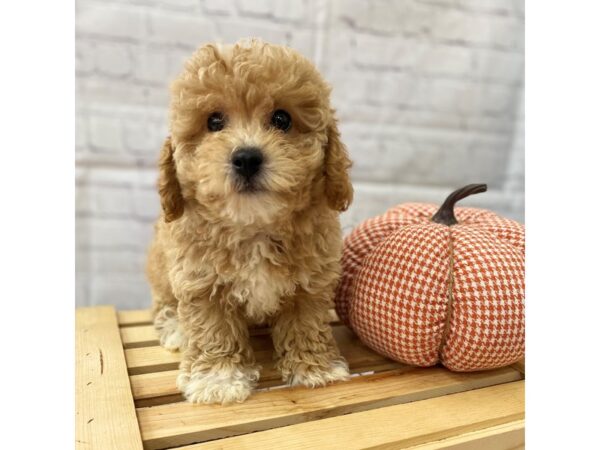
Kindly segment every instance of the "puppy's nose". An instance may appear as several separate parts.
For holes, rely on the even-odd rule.
[[[263,161],[263,155],[260,149],[253,147],[247,147],[236,150],[232,155],[231,160],[234,170],[240,175],[248,179],[250,178],[258,172]]]

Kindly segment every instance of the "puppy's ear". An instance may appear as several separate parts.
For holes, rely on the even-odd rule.
[[[340,139],[340,135],[337,126],[336,119],[332,117],[331,122],[327,128],[328,140],[325,151],[325,193],[329,206],[333,209],[339,211],[345,211],[349,206],[353,198],[353,188],[350,181],[349,173],[352,163],[349,158],[346,148]]]
[[[159,174],[158,187],[162,208],[164,212],[164,217],[166,222],[170,222],[179,218],[183,214],[184,208],[184,201],[182,196],[181,189],[176,174],[176,169],[173,155],[174,151],[170,137],[167,137],[161,150],[159,161]]]

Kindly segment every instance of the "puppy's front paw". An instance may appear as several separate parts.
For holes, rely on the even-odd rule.
[[[229,368],[213,369],[209,371],[198,371],[191,374],[182,373],[178,376],[177,385],[187,400],[192,403],[218,403],[225,404],[237,402],[243,402],[249,396],[259,377],[259,372],[258,368],[252,367],[233,367]]]
[[[292,374],[287,381],[291,385],[302,385],[310,387],[319,387],[335,381],[343,381],[348,379],[350,374],[347,363],[342,360],[333,360],[328,368],[316,365],[309,365],[303,364],[297,366]]]
[[[155,327],[159,336],[159,339],[161,346],[168,350],[173,352],[183,350],[185,346],[185,336],[176,318],[169,318],[165,320],[157,320],[155,323]]]
[[[160,338],[160,342],[163,347],[168,350],[174,352],[184,349],[185,338],[183,333],[179,327],[171,330],[167,333],[162,334]]]

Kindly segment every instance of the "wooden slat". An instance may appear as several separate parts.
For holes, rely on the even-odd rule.
[[[141,325],[137,326],[128,326],[119,328],[124,348],[135,348],[153,346],[159,345],[158,337],[153,325]]]
[[[152,406],[183,401],[183,398],[176,386],[176,378],[179,372],[178,370],[152,373],[131,376],[130,379],[136,407],[143,407]],[[358,367],[350,360],[350,373],[355,374],[370,372],[378,373],[394,369],[397,373],[416,369],[416,367],[404,365],[403,364],[391,361],[376,365],[370,365],[366,368],[362,367]],[[262,367],[260,378],[257,388],[258,389],[284,385],[280,374],[274,367],[274,362],[269,362]]]
[[[228,448],[243,449],[281,448],[292,449],[314,448],[322,450],[343,448],[347,450],[370,448],[371,449],[394,449],[405,448],[464,434],[471,431],[524,419],[524,381],[519,381],[466,392],[370,410],[347,415],[304,423],[185,447],[180,450],[203,450]],[[495,448],[484,446],[472,447],[482,449]]]
[[[148,347],[129,349],[125,349],[125,355],[129,372],[131,375],[161,371],[172,370],[178,367],[181,357],[180,352],[171,352],[159,346]]]
[[[158,337],[152,323],[150,310],[130,310],[117,312],[122,340],[125,348],[134,348],[158,345]],[[250,329],[250,335],[261,335],[270,333],[270,329],[265,326],[258,326]],[[331,308],[329,315],[331,325],[336,325],[340,324],[340,320],[335,311]]]
[[[155,346],[159,346],[159,341],[157,333],[153,325],[141,325],[137,326],[131,326],[121,327],[120,330],[122,340],[124,348],[128,349]],[[255,336],[268,335],[271,330],[267,327],[257,327],[250,330],[251,336]]]
[[[350,381],[335,384],[319,389],[308,389],[304,388],[282,389],[256,393],[245,402],[224,407],[219,405],[198,405],[186,403],[167,404],[148,408],[138,408],[137,412],[145,448],[158,449],[182,445],[264,430],[334,416],[420,400],[517,380],[521,378],[521,374],[510,367],[486,372],[463,374],[450,372],[442,368],[434,367],[397,374],[393,371],[375,375],[358,377]],[[329,430],[339,445],[339,431]],[[402,428],[407,425],[398,420],[393,426]],[[268,448],[263,445],[252,448]],[[318,446],[308,446],[307,448],[321,448]],[[365,429],[365,423],[358,428]]]
[[[170,370],[178,367],[181,357],[181,353],[169,351],[159,346],[153,346],[151,347],[145,347],[129,349],[125,349],[125,355],[129,372],[132,375]],[[272,357],[273,346],[270,336],[266,335],[259,335],[251,337],[251,341],[257,360],[262,361],[270,360]]]
[[[134,326],[151,324],[152,320],[151,313],[149,309],[145,309],[141,310],[128,310],[118,311],[117,315],[119,326]]]
[[[121,337],[124,348],[128,349],[155,346],[159,346],[159,338],[153,325],[139,325],[137,326],[126,326],[120,328]],[[257,327],[250,329],[250,335],[255,336],[270,335],[270,328],[264,326],[262,327]]]
[[[126,349],[125,354],[130,375],[136,375],[177,369],[181,357],[179,352],[171,352],[159,346]],[[342,325],[333,326],[333,333],[342,354],[348,359],[352,358],[356,367],[366,367],[370,364],[379,365],[391,360],[377,354],[364,345],[348,328]],[[268,335],[254,336],[251,339],[257,362],[264,367],[272,361],[272,341]]]
[[[407,450],[484,450],[521,450],[525,449],[525,420],[517,420],[510,422],[465,433],[445,439],[437,440],[436,441],[407,448]]]
[[[134,406],[116,315],[113,307],[80,308],[76,312],[76,449],[142,449],[142,443]]]
[[[177,399],[178,392],[175,383],[180,354],[169,352],[160,347],[125,350],[131,377],[131,382],[134,398],[138,401],[161,397],[167,398],[150,402],[140,402],[140,404],[158,404]],[[409,366],[394,362],[374,352],[368,348],[345,326],[334,326],[333,332],[341,352],[348,362],[351,369],[355,372],[379,371],[388,369],[405,367],[407,371]],[[271,343],[268,336],[261,339],[256,336],[253,340],[253,348],[263,350],[255,354],[262,368],[261,375],[261,386],[264,387],[279,384],[280,374],[275,370],[272,358]]]

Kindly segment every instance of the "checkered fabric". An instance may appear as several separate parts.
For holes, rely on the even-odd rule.
[[[343,275],[336,293],[336,310],[340,318],[371,348],[393,359],[413,365],[430,366],[440,362],[454,371],[473,371],[500,367],[516,362],[524,356],[524,226],[489,211],[475,208],[454,208],[459,224],[451,226],[435,223],[430,220],[437,210],[437,205],[410,203],[396,206],[382,215],[363,222],[344,240]]]

